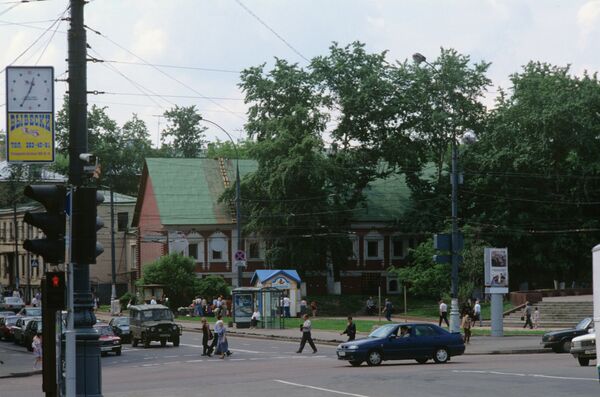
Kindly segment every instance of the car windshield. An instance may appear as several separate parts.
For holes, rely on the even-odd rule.
[[[111,327],[107,326],[99,326],[101,327],[96,327],[101,335],[104,336],[113,336],[114,334]]]
[[[576,329],[581,330],[586,329],[590,323],[591,322],[591,318],[586,318],[582,320],[577,324]]]
[[[149,321],[172,320],[173,318],[171,311],[167,309],[160,309],[156,310],[146,310],[142,311],[142,319],[145,321]]]
[[[116,325],[120,325],[120,326],[124,325],[128,325],[130,324],[129,317],[120,317],[114,319],[114,324]]]
[[[397,326],[392,324],[388,324],[378,328],[372,332],[369,336],[369,338],[380,338],[388,336]]]
[[[40,308],[26,308],[26,311],[27,315],[36,316],[41,316],[42,314],[42,309]]]
[[[22,300],[20,298],[16,297],[7,297],[6,299],[5,297],[5,302],[9,304],[18,304],[22,303]]]

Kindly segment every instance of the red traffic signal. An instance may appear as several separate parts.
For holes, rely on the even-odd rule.
[[[53,275],[51,279],[51,287],[54,288],[59,288],[60,286],[60,279],[57,275]]]
[[[41,303],[50,310],[62,310],[66,307],[65,302],[66,291],[65,274],[64,272],[46,272],[46,276],[42,283],[43,288],[42,293],[43,298]]]

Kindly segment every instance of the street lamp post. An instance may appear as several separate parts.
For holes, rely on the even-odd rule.
[[[452,225],[451,238],[451,295],[450,330],[453,332],[460,332],[460,323],[458,299],[458,270],[461,258],[459,254],[462,249],[460,242],[461,238],[457,220],[458,212],[458,186],[459,182],[458,163],[458,150],[456,142],[456,132],[454,129],[452,133],[451,164],[451,221]],[[425,56],[419,53],[415,53],[412,57],[414,62],[418,64],[426,63],[437,75],[438,71],[433,65],[427,61]]]
[[[235,199],[236,211],[236,218],[237,250],[240,251],[242,250],[242,242],[241,219],[241,192],[240,183],[239,160],[239,153],[237,145],[230,134],[222,127],[218,124],[210,120],[201,117],[201,120],[211,124],[218,128],[227,135],[234,147],[236,154],[236,195]],[[238,287],[242,287],[243,271],[242,266],[238,266],[237,271],[237,279]]]

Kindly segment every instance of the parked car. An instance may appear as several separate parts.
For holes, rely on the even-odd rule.
[[[31,317],[34,316],[42,316],[42,308],[40,307],[35,307],[29,306],[31,307],[25,307],[20,310],[17,314],[19,315]]]
[[[150,346],[151,341],[160,341],[163,348],[169,340],[176,348],[180,343],[180,336],[182,333],[182,327],[174,323],[173,313],[165,306],[158,304],[145,304],[143,305],[134,305],[129,308],[130,318],[131,344],[136,347],[140,341],[146,348]]]
[[[10,297],[0,297],[0,310],[12,311],[12,312],[16,313],[22,309],[25,305],[24,301],[19,297],[14,297],[8,296]]]
[[[125,316],[126,317],[114,317],[110,320],[109,324],[115,334],[121,338],[122,343],[130,343],[131,339],[130,324],[130,318]]]
[[[12,311],[0,311],[0,317],[13,316],[16,314]]]
[[[27,324],[31,321],[39,318],[33,317],[19,317],[17,321],[13,327],[12,326],[13,332],[13,341],[15,344],[22,345],[24,341],[24,334]]]
[[[340,344],[337,348],[338,359],[349,361],[352,366],[360,366],[364,360],[370,366],[380,365],[382,361],[393,360],[415,359],[418,363],[423,364],[432,359],[437,363],[445,363],[453,356],[462,355],[466,350],[461,333],[451,333],[436,325],[424,323],[407,323],[405,324],[387,324],[374,330],[368,337]]]
[[[100,336],[99,338],[101,355],[106,356],[110,352],[114,352],[117,356],[121,356],[122,349],[121,338],[115,335],[113,331],[111,326],[106,323],[95,323],[94,328],[99,332]]]
[[[16,316],[11,311],[11,316],[0,317],[0,339],[9,340],[13,338],[13,327],[16,323],[20,317]]]
[[[587,317],[580,321],[574,328],[562,330],[548,332],[543,335],[541,344],[546,348],[551,348],[556,353],[570,352],[571,346],[571,341],[574,337],[587,334],[589,329],[593,328],[593,322],[591,317]]]
[[[34,336],[39,332],[40,334],[42,331],[42,321],[41,317],[38,317],[29,322],[28,322],[23,333],[23,337],[22,339],[24,344],[28,351],[33,351],[32,344]]]
[[[594,332],[593,332],[573,338],[571,347],[570,352],[578,361],[581,366],[588,366],[590,360],[596,359],[596,336]]]

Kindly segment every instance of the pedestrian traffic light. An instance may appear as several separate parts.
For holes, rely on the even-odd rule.
[[[101,204],[104,200],[103,194],[97,192],[97,188],[81,187],[74,191],[73,201],[72,240],[72,259],[74,263],[91,264],[95,264],[97,256],[101,254],[104,250],[101,244],[97,242],[97,231],[104,226],[102,220],[97,217],[97,205]]]
[[[25,240],[23,245],[24,249],[30,252],[43,257],[46,263],[63,263],[65,256],[65,213],[66,187],[61,185],[27,185],[24,190],[24,195],[38,202],[44,206],[47,212],[43,213],[27,212],[24,217],[24,222],[42,230],[46,238],[36,239],[29,239]]]
[[[44,288],[42,292],[42,302],[45,302],[45,307],[50,311],[56,311],[65,309],[65,294],[66,290],[65,277],[65,272],[46,272],[45,282],[43,284]]]

